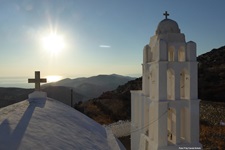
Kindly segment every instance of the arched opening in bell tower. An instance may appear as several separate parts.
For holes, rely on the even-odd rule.
[[[143,63],[147,63],[151,61],[151,56],[152,58],[151,51],[151,47],[150,49],[149,45],[146,45],[143,50]]]
[[[181,46],[178,51],[178,61],[183,62],[185,61],[185,50],[184,46]]]
[[[185,69],[181,71],[180,76],[180,98],[183,99],[187,99],[189,98],[188,94],[189,96],[190,88],[190,77],[187,70]]]
[[[174,61],[175,59],[175,48],[172,46],[170,46],[168,50],[168,61]]]
[[[170,68],[170,69],[167,70],[167,99],[170,100],[174,100],[175,98],[175,75],[174,70]]]
[[[176,109],[172,108],[170,108],[168,109],[167,124],[167,137],[169,145],[174,144],[175,144],[176,140]]]
[[[187,117],[187,115],[188,109],[186,107],[182,107],[184,108],[181,108],[180,115],[181,113],[180,118],[180,127],[181,133],[180,131],[181,141],[184,142],[187,140],[187,130],[186,132],[187,128],[187,119],[186,121]]]

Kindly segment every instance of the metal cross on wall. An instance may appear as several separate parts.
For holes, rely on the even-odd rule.
[[[40,91],[40,83],[46,83],[47,81],[47,79],[45,78],[40,78],[40,71],[35,71],[35,78],[33,79],[28,79],[28,83],[35,83],[35,89],[36,91]]]
[[[166,10],[164,14],[163,14],[165,17],[166,20],[169,15]]]

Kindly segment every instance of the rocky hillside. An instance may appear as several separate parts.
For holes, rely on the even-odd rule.
[[[199,89],[199,98],[203,100],[216,101],[221,102],[225,102],[225,54],[225,46],[224,46],[217,49],[214,49],[204,54],[200,55],[197,59],[199,63],[198,73]]]
[[[13,88],[4,88],[0,87],[0,108],[3,107],[10,105],[14,103],[19,102],[28,98],[28,94],[32,92],[34,90],[32,89]]]
[[[119,120],[125,120],[130,119],[131,109],[131,105],[130,100],[131,96],[130,94],[130,90],[140,90],[142,85],[142,80],[141,78],[137,78],[136,80],[130,81],[123,85],[118,87],[116,90],[105,92],[99,97],[94,99],[92,99],[86,102],[80,102],[75,105],[75,108],[92,118],[98,122],[102,124],[107,124],[118,121]]]

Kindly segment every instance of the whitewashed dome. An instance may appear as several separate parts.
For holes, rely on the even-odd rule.
[[[161,21],[158,25],[156,32],[156,34],[160,34],[175,33],[180,33],[180,30],[178,25],[176,21],[169,19],[165,19]]]

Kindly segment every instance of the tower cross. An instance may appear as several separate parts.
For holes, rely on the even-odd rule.
[[[45,78],[40,78],[40,71],[35,71],[35,78],[33,79],[28,79],[28,83],[35,83],[35,89],[36,91],[40,91],[40,83],[46,83],[47,81],[47,79]]]
[[[167,11],[166,10],[164,14],[163,14],[165,17],[166,20],[169,15]]]

